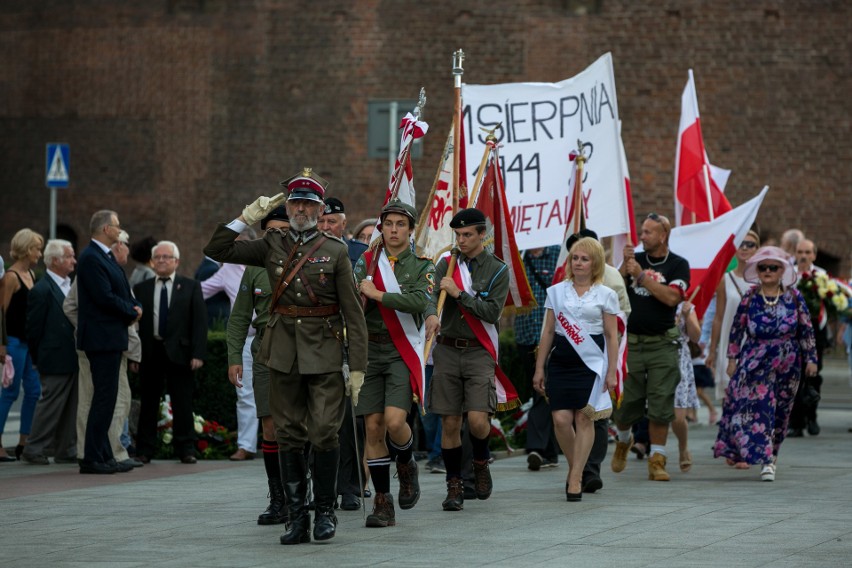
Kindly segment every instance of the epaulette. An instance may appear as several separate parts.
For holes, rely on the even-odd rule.
[[[325,231],[321,231],[319,232],[330,240],[332,240],[336,241],[345,246],[348,248],[347,244],[343,239]]]

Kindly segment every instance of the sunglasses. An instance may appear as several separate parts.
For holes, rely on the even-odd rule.
[[[780,270],[782,267],[778,265],[765,265],[761,264],[757,266],[758,272],[770,272],[774,273]]]
[[[742,249],[752,249],[757,248],[757,243],[756,243],[752,241],[742,241],[740,247]]]

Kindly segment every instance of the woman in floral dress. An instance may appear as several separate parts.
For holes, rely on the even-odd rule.
[[[671,426],[678,441],[680,470],[685,473],[690,471],[692,466],[692,457],[688,447],[688,428],[687,415],[689,410],[699,408],[698,398],[693,367],[693,360],[688,343],[690,339],[696,344],[700,341],[701,330],[699,322],[692,303],[687,300],[678,305],[676,317],[676,324],[680,332],[680,358],[679,362],[681,378],[676,389],[674,406],[675,418]]]
[[[777,247],[762,247],[747,263],[744,274],[746,281],[758,284],[745,295],[736,312],[730,335],[728,349],[728,373],[731,377],[727,390],[714,453],[715,457],[725,457],[728,464],[739,469],[746,469],[751,465],[762,464],[761,480],[774,482],[779,448],[784,439],[803,366],[808,377],[817,373],[814,333],[806,305],[795,285],[797,275],[785,252]]]

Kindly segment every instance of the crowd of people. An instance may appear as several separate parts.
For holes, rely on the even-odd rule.
[[[182,464],[196,463],[193,405],[194,373],[205,364],[208,328],[225,326],[229,380],[237,392],[238,447],[231,461],[263,460],[269,504],[256,521],[262,525],[287,523],[280,544],[291,545],[334,538],[337,526],[336,509],[357,510],[373,499],[366,527],[395,526],[397,509],[415,508],[421,496],[413,426],[421,409],[429,458],[427,471],[446,475],[445,511],[463,511],[466,501],[489,499],[493,489],[489,443],[492,417],[498,409],[497,330],[511,283],[506,264],[486,248],[487,220],[481,211],[464,208],[451,219],[455,247],[436,261],[415,255],[410,241],[419,215],[413,207],[396,199],[348,233],[344,203],[326,195],[327,182],[307,168],[283,182],[279,195],[258,198],[231,221],[215,228],[194,279],[179,275],[180,251],[176,243],[147,237],[131,245],[115,211],[97,211],[90,220],[90,242],[76,255],[72,243],[22,229],[11,238],[11,263],[0,281],[3,387],[0,397],[0,437],[13,404],[23,390],[19,438],[13,452],[0,447],[0,463],[19,460],[28,464],[77,463],[81,474],[120,474],[151,463],[158,450],[157,425],[163,393],[169,394],[173,418],[172,450]],[[694,466],[687,433],[702,402],[719,433],[712,453],[735,469],[760,468],[760,480],[775,480],[780,446],[787,436],[819,435],[817,408],[828,330],[823,313],[811,313],[796,285],[800,274],[815,272],[816,245],[797,230],[785,232],[780,246],[761,246],[761,235],[751,230],[739,244],[732,269],[722,279],[702,324],[688,295],[691,270],[686,259],[668,247],[672,226],[666,217],[651,212],[641,223],[641,252],[627,245],[619,269],[610,266],[596,234],[586,228],[568,238],[564,281],[553,283],[560,246],[525,251],[523,264],[538,307],[513,319],[524,376],[533,389],[527,424],[527,467],[531,472],[558,467],[560,451],[567,461],[565,496],[570,503],[603,488],[601,468],[612,440],[611,471],[624,472],[631,452],[646,460],[650,481],[669,481],[667,442],[670,427],[678,441],[678,469],[685,474]],[[132,423],[128,370],[140,373],[138,423]],[[124,269],[130,256],[137,263],[129,280]],[[380,231],[379,246],[368,247],[373,231]],[[43,256],[46,272],[39,280],[35,270]],[[391,487],[393,464],[399,487],[395,497]]]

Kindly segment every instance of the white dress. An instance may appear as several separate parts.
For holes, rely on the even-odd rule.
[[[730,271],[724,277],[726,296],[726,303],[720,335],[716,351],[715,372],[715,390],[717,399],[723,399],[730,379],[727,374],[727,350],[733,319],[744,294],[750,289],[752,285]]]

